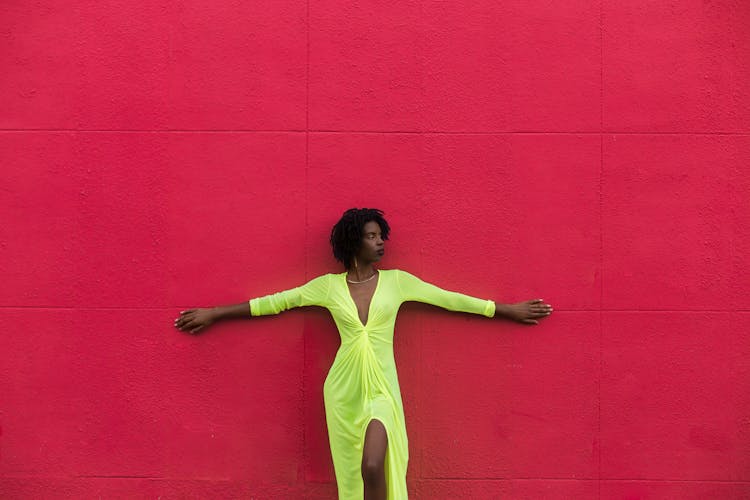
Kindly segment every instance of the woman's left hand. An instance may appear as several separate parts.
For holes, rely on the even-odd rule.
[[[544,303],[543,299],[533,299],[513,304],[506,304],[503,311],[505,316],[512,320],[526,324],[538,324],[538,319],[544,318],[550,315],[553,310],[551,305]]]

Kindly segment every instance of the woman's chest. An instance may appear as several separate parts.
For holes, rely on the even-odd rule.
[[[376,322],[381,322],[388,319],[396,314],[400,305],[400,301],[395,289],[386,279],[372,287],[355,288],[355,286],[349,287],[345,282],[331,289],[331,304],[329,308],[332,314],[340,319],[346,319],[360,326],[368,326]]]

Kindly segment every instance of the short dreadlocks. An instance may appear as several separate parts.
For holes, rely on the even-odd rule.
[[[367,222],[374,221],[380,226],[382,239],[387,240],[391,228],[383,217],[383,213],[380,209],[361,208],[363,209],[351,208],[345,212],[339,221],[333,226],[330,238],[330,242],[332,246],[333,254],[337,261],[342,262],[347,270],[352,266],[352,260],[360,248],[363,235],[362,234],[364,226]]]

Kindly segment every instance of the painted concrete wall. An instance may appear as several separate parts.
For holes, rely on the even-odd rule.
[[[395,347],[410,437],[409,486],[414,498],[750,499],[750,312],[748,293],[750,122],[750,3],[729,1],[473,2],[115,2],[111,1],[31,2],[12,0],[0,3],[0,164],[2,168],[0,243],[0,497],[10,498],[333,498],[335,487],[324,417],[322,384],[339,342],[333,323],[324,310],[293,310],[281,316],[219,323],[193,337],[171,326],[181,309],[235,303],[297,285],[321,273],[339,271],[326,242],[330,228],[347,207],[381,207],[394,228],[382,268],[403,268],[446,288],[506,302],[543,297],[556,311],[537,327],[470,317],[419,304],[404,305],[397,323]]]

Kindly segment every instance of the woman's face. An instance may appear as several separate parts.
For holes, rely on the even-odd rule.
[[[382,237],[381,229],[378,223],[374,221],[370,221],[365,224],[363,228],[362,240],[358,255],[359,261],[370,262],[378,262],[384,254],[384,241]]]

